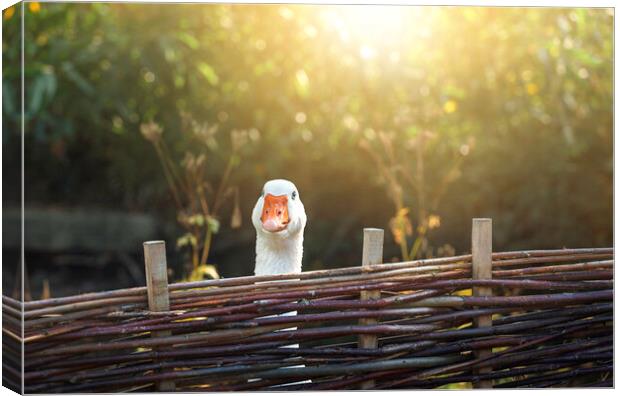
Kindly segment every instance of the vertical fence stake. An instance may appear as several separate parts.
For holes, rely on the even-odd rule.
[[[363,232],[363,244],[362,267],[364,267],[375,264],[381,264],[383,261],[383,252],[384,230],[375,228],[364,228]],[[378,348],[378,339],[376,335],[367,335],[363,334],[359,336],[359,348]],[[361,300],[380,299],[380,290],[375,291],[361,291]],[[377,320],[373,318],[363,318],[359,320],[359,325],[367,325],[376,324]],[[369,380],[360,384],[360,389],[371,389],[375,384],[374,380]]]
[[[165,241],[149,241],[143,243],[145,263],[147,290],[149,310],[154,312],[161,311],[169,311],[170,308],[169,299],[166,256],[165,245]],[[156,387],[158,391],[165,391],[169,392],[175,390],[175,382],[168,380],[157,382]],[[152,332],[152,337],[162,337],[171,335],[171,331],[168,330]]]
[[[492,219],[484,218],[474,218],[472,224],[472,276],[474,280],[479,280],[492,279]],[[477,316],[474,320],[474,325],[479,328],[492,326],[492,315]],[[492,288],[488,287],[475,286],[473,289],[473,296],[492,296]],[[492,388],[493,385],[492,380],[483,380],[474,382],[473,386],[476,388]],[[484,358],[489,356],[493,353],[491,349],[478,349],[475,354],[476,358]],[[493,371],[489,366],[475,371],[475,374],[483,374]]]

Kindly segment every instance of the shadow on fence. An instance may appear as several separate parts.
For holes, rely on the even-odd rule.
[[[163,242],[144,243],[148,286],[23,303],[26,393],[149,391],[154,390],[201,391],[258,390],[300,390],[433,388],[449,386],[510,388],[525,387],[612,387],[613,379],[613,249],[568,249],[491,253],[491,220],[473,219],[471,255],[387,264],[381,263],[383,233],[375,229],[365,229],[363,266],[274,276],[244,277],[167,285]],[[21,303],[3,295],[3,382],[20,390],[19,363],[21,351]],[[296,310],[297,316],[281,315]]]

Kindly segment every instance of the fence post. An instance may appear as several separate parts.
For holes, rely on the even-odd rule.
[[[474,280],[492,279],[492,219],[486,218],[474,218],[472,224],[472,276]],[[492,326],[492,315],[477,316],[474,320],[474,325],[479,328]],[[473,289],[473,296],[492,296],[492,288],[488,287],[475,286]],[[473,383],[474,388],[492,388],[493,385],[492,380],[481,380]],[[492,355],[492,349],[478,349],[475,354],[476,358],[484,358]],[[487,367],[476,370],[475,374],[483,374],[492,371],[491,367]]]
[[[383,260],[383,252],[384,230],[375,228],[364,228],[363,233],[363,244],[362,267],[364,267],[375,264],[381,264]],[[359,348],[378,348],[378,339],[376,335],[368,334],[359,335]],[[361,291],[361,300],[379,299],[381,291]],[[376,324],[377,320],[373,318],[363,318],[359,320],[359,325],[369,325]],[[374,380],[369,380],[360,384],[360,389],[369,389],[374,387]]]
[[[150,311],[169,311],[170,307],[169,300],[165,241],[149,241],[143,243],[145,263],[148,303]],[[175,382],[168,380],[157,382],[156,387],[158,391],[166,391],[170,392],[175,390]],[[171,335],[171,331],[168,330],[152,332],[152,337],[162,337]]]

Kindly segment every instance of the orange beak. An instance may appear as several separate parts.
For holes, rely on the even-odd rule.
[[[278,232],[284,230],[287,226],[289,222],[288,209],[287,205],[288,199],[287,195],[274,196],[268,193],[264,198],[264,202],[261,217],[260,217],[264,230],[271,232]]]

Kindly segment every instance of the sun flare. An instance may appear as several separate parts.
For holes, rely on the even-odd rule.
[[[333,7],[324,14],[325,20],[336,32],[339,39],[346,44],[358,47],[360,58],[368,60],[374,58],[385,49],[402,46],[407,39],[407,35],[411,28],[417,28],[419,23],[424,21],[420,18],[421,9],[413,7],[366,5],[345,5]]]

